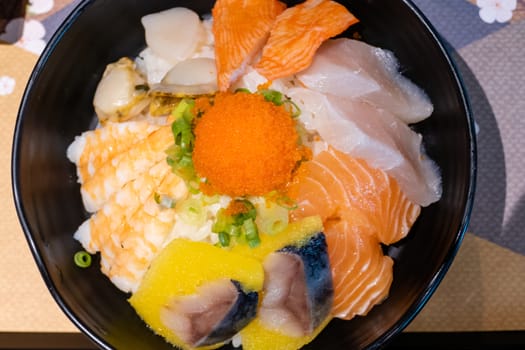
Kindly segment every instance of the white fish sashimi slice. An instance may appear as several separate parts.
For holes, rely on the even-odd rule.
[[[364,100],[380,108],[386,109],[406,123],[413,123],[421,121],[431,115],[433,111],[433,105],[425,92],[405,77],[399,73],[399,63],[392,52],[355,40],[343,38],[325,42],[318,51],[310,67],[296,76],[307,87],[325,93],[348,98]]]
[[[388,112],[377,108],[365,102],[359,102],[335,96],[324,94],[304,88],[293,88],[287,91],[287,95],[299,106],[302,112],[300,119],[305,125],[307,129],[316,130],[322,138],[335,148],[354,157],[364,159],[372,166],[383,170],[396,179],[403,191],[411,201],[422,206],[426,206],[438,200],[441,196],[441,179],[436,165],[425,155],[422,143],[422,136],[411,129],[404,123]]]
[[[233,90],[240,88],[244,88],[250,90],[248,91],[254,92],[258,90],[258,87],[268,83],[268,80],[256,70],[252,66],[248,66],[245,71],[240,77],[232,86]],[[268,88],[280,91],[286,91],[286,89],[293,87],[292,83],[285,78],[282,78],[273,80]]]
[[[203,43],[206,39],[206,30],[201,21],[197,13],[189,9],[181,7],[174,8],[144,16],[141,20],[145,30],[145,37],[147,45],[159,56],[163,59],[173,64],[191,57]]]

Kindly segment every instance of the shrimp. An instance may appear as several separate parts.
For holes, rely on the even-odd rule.
[[[173,173],[166,161],[162,160],[133,180],[125,184],[122,189],[113,194],[103,207],[82,224],[74,235],[91,255],[99,251],[101,255],[101,269],[118,288],[126,292],[135,291],[152,260],[163,247],[175,222],[175,209],[170,206],[165,206],[159,203],[158,196],[167,196],[174,202],[185,198],[188,192],[184,181]]]
[[[117,155],[127,150],[136,143],[141,141],[161,126],[142,121],[129,121],[127,122],[107,122],[103,127],[87,131],[76,137],[67,150],[67,156],[69,160],[77,165],[77,174],[79,183],[83,183],[90,180],[96,170],[101,168],[103,164]]]
[[[100,209],[114,193],[118,191],[128,182],[135,179],[141,174],[166,157],[165,150],[174,142],[170,126],[163,126],[150,134],[143,140],[132,145],[127,152],[119,153],[112,158],[108,159],[92,176],[89,180],[84,182],[81,187],[81,192],[84,205],[87,211],[92,213]]]

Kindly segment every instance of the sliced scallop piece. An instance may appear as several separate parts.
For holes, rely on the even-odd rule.
[[[200,287],[196,294],[181,297],[173,298],[168,305],[161,309],[161,319],[165,326],[171,329],[179,338],[192,347],[211,345],[223,342],[233,337],[237,332],[243,328],[255,317],[258,303],[258,292],[244,292],[240,283],[232,280],[223,279],[207,283]]]
[[[147,45],[152,49],[154,53],[172,64],[175,64],[192,56],[203,43],[206,38],[206,31],[197,13],[189,9],[180,7],[174,8],[144,16],[141,21],[145,30],[145,37]]]
[[[192,58],[180,62],[170,69],[162,80],[161,84],[157,84],[152,87],[152,90],[162,92],[176,94],[188,95],[211,94],[217,91],[217,72],[214,58]]]

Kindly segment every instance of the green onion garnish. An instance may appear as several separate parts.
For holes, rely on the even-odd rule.
[[[260,90],[259,93],[265,97],[266,101],[271,102],[278,106],[282,105],[283,103],[283,99],[284,95],[280,92],[275,90],[267,89],[263,90]]]
[[[227,210],[223,208],[218,211],[216,215],[216,220],[212,227],[212,232],[217,233],[219,238],[220,245],[224,247],[230,245],[233,238],[237,244],[247,242],[252,248],[257,246],[260,242],[257,225],[255,221],[257,214],[256,207],[248,200],[243,198],[241,199],[233,199],[234,203],[232,203],[238,211],[238,212],[232,215],[227,215]]]
[[[195,105],[195,101],[191,99],[182,99],[177,106],[173,109],[172,114],[174,121],[171,126],[174,139],[174,144],[166,150],[168,164],[172,167],[172,171],[183,179],[184,179],[191,193],[198,193],[199,183],[194,167],[192,158],[192,154],[195,140],[195,136],[193,132],[193,121],[195,117],[193,113],[193,109]]]
[[[290,99],[290,98],[286,96],[281,92],[274,90],[268,89],[257,91],[262,95],[263,95],[266,101],[271,102],[278,106],[284,105],[287,111],[291,114],[292,118],[298,117],[301,113],[301,111],[297,104]]]
[[[245,220],[250,219],[254,220],[256,216],[256,209],[254,205],[249,200],[245,199],[237,199],[233,200],[237,203],[240,203],[245,206],[245,210],[234,215],[233,214],[234,223],[238,225],[241,225]]]
[[[230,242],[230,237],[227,233],[223,232],[220,232],[218,235],[220,245],[224,247],[225,247],[229,246]]]
[[[255,224],[254,220],[250,218],[244,221],[241,229],[250,247],[253,248],[259,245],[260,243],[260,238],[259,238],[257,226]]]
[[[238,93],[251,93],[251,91],[249,89],[245,88],[238,88],[233,92]]]
[[[77,266],[82,268],[86,268],[90,266],[91,264],[92,258],[90,254],[85,251],[78,251],[74,256],[74,261]]]
[[[301,111],[297,104],[290,99],[291,98],[286,98],[284,102],[285,103],[285,107],[288,111],[291,114],[292,118],[296,118],[300,116],[301,112]]]

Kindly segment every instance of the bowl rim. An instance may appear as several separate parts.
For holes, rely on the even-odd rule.
[[[397,334],[404,330],[423,308],[434,293],[448,271],[461,245],[468,227],[471,217],[475,194],[477,171],[477,139],[475,129],[475,123],[470,102],[464,82],[459,72],[458,66],[453,59],[449,50],[444,44],[442,39],[433,25],[412,0],[402,0],[418,19],[432,37],[432,39],[440,51],[448,66],[456,83],[465,114],[468,127],[469,144],[470,148],[469,179],[466,202],[464,204],[462,221],[453,244],[449,249],[438,269],[424,290],[414,301],[394,325],[365,349],[377,349],[382,347],[389,343],[393,338]]]
[[[474,119],[466,88],[457,66],[438,32],[418,7],[410,0],[400,0],[414,14],[430,35],[432,40],[440,52],[451,72],[457,87],[467,121],[470,151],[469,174],[469,180],[466,200],[464,204],[462,221],[454,240],[438,269],[434,274],[423,290],[407,309],[391,327],[364,348],[369,349],[377,349],[386,345],[399,333],[409,325],[430,299],[448,271],[460,247],[469,224],[473,206],[476,183],[477,169],[477,145]],[[11,186],[17,215],[33,257],[44,281],[54,300],[70,321],[96,345],[104,349],[113,349],[110,345],[102,339],[88,326],[74,314],[58,290],[46,268],[42,255],[34,240],[24,208],[21,204],[19,159],[20,145],[18,141],[23,128],[23,114],[29,99],[29,95],[49,58],[62,38],[85,10],[97,0],[81,0],[55,31],[36,63],[24,90],[16,120],[14,133],[12,141],[11,164]]]

